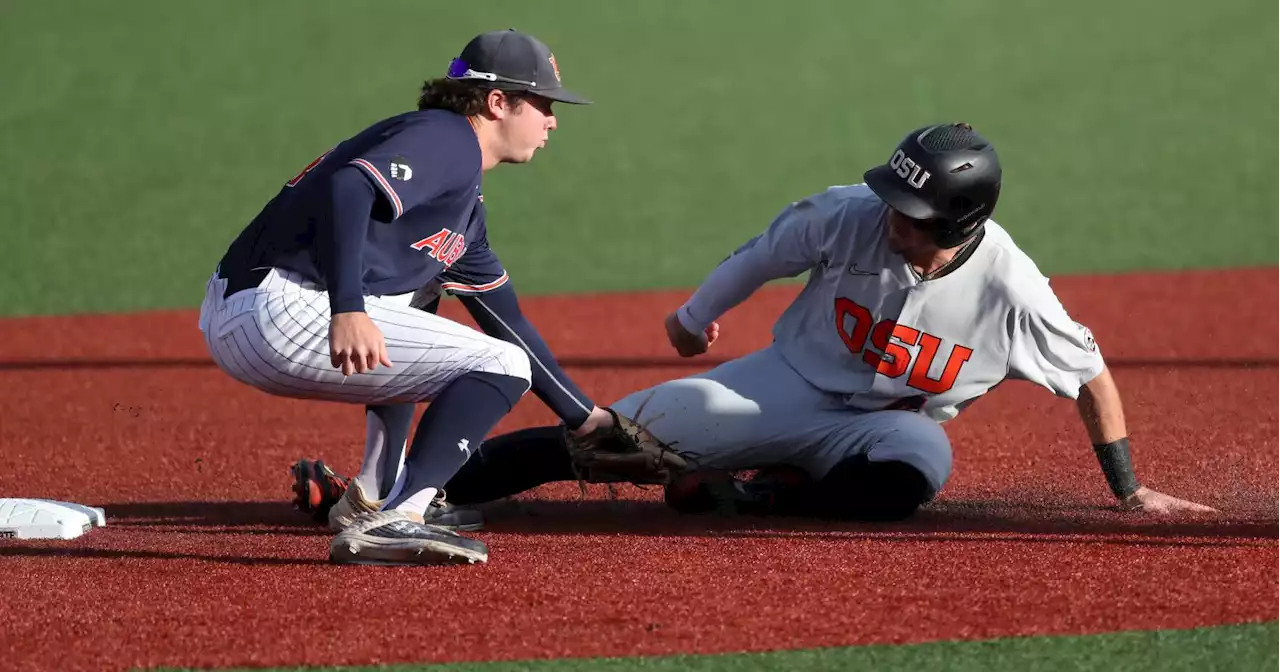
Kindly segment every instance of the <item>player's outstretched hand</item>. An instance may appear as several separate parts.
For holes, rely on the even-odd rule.
[[[720,329],[718,322],[712,322],[702,334],[694,334],[685,329],[676,314],[672,313],[665,319],[665,327],[670,342],[681,357],[690,357],[705,353],[718,338]]]
[[[386,347],[383,335],[365,312],[348,312],[333,314],[329,329],[329,338],[332,367],[341,368],[344,376],[373,370],[379,363],[388,367],[392,366]]]
[[[1217,513],[1216,509],[1161,493],[1142,486],[1141,488],[1125,500],[1124,506],[1128,509],[1161,516],[1176,515],[1180,513]]]

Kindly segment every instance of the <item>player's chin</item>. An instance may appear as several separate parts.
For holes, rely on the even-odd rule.
[[[516,153],[508,158],[508,162],[519,164],[530,162],[534,156],[537,148],[532,148],[524,152]]]

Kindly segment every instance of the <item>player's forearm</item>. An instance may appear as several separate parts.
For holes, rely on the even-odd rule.
[[[530,358],[532,374],[532,391],[571,429],[576,429],[585,422],[595,404],[580,390],[559,365],[539,332],[523,315],[511,284],[498,289],[479,295],[458,297],[477,323],[487,334],[520,346]]]
[[[1095,444],[1105,444],[1128,436],[1121,398],[1117,387],[1108,369],[1104,369],[1101,373],[1081,388],[1077,403],[1078,409],[1091,441]]]
[[[1094,448],[1096,456],[1113,493],[1121,501],[1138,490],[1140,486],[1133,469],[1123,406],[1118,389],[1109,371],[1105,370],[1081,388],[1077,403],[1077,407]]]
[[[325,280],[332,314],[363,311],[363,247],[369,219],[376,197],[371,184],[354,168],[343,168],[333,174],[332,208],[329,218],[322,218],[317,235],[319,269]]]
[[[685,329],[694,334],[700,334],[713,322],[729,310],[743,302],[762,286],[771,280],[795,275],[793,270],[778,263],[760,248],[751,247],[726,259],[712,271],[689,299],[677,311],[678,318]]]

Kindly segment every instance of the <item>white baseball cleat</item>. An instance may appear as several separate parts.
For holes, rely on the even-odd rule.
[[[454,506],[446,501],[443,489],[436,494],[429,506],[423,522],[433,526],[445,528],[454,531],[477,531],[483,529],[484,525],[483,515],[479,510]],[[337,533],[349,527],[358,516],[367,513],[378,511],[386,504],[386,500],[373,500],[366,497],[357,480],[352,478],[341,499],[328,510],[328,526],[331,531]]]
[[[488,548],[483,542],[463,536],[445,528],[422,523],[422,517],[414,513],[395,510],[359,514],[350,525],[332,540],[330,550],[330,561],[336,564],[393,565],[432,565],[488,562]]]
[[[379,511],[385,500],[374,500],[366,497],[357,479],[351,479],[342,497],[329,509],[328,518],[328,524],[329,530],[336,533],[341,532],[350,526],[359,515]]]

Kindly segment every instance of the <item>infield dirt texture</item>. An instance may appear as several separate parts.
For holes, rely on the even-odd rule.
[[[835,525],[786,520],[683,517],[666,511],[658,492],[622,486],[616,501],[595,485],[584,499],[574,484],[549,486],[488,508],[491,561],[485,566],[423,569],[350,568],[327,565],[328,535],[288,509],[285,468],[300,455],[322,458],[349,474],[359,461],[362,415],[338,405],[278,400],[239,385],[208,364],[190,311],[107,317],[36,318],[0,322],[7,417],[1,436],[8,464],[0,488],[104,506],[111,524],[76,542],[6,543],[0,549],[7,657],[12,669],[92,670],[129,665],[309,665],[697,653],[1188,627],[1276,620],[1276,286],[1274,270],[1249,271],[1065,279],[1057,284],[1067,307],[1092,326],[1127,398],[1138,469],[1152,487],[1220,507],[1222,515],[1167,523],[1104,511],[1109,496],[1071,406],[1020,382],[1001,387],[950,425],[956,452],[955,476],[934,505],[912,522],[890,526]],[[706,365],[675,360],[661,345],[660,318],[680,300],[681,292],[531,300],[529,310],[573,375],[603,401]],[[770,291],[727,316],[716,360],[766,345],[769,324],[795,290]],[[553,420],[531,396],[500,426],[500,431]],[[1236,316],[1242,313],[1269,316],[1242,331]]]

